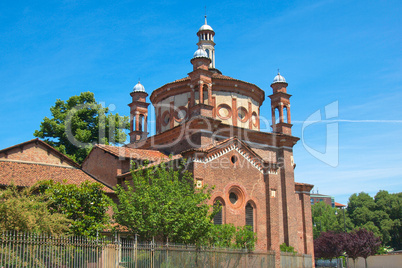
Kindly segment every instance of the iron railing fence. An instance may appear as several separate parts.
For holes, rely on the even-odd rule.
[[[58,237],[26,233],[4,232],[0,234],[0,268],[7,268],[33,267],[44,268],[123,268],[192,267],[275,267],[275,257],[274,252],[254,253],[245,250],[214,248],[198,248],[194,246],[173,244],[161,244],[153,242],[140,242],[136,239],[120,238],[119,236],[93,239],[82,237]]]

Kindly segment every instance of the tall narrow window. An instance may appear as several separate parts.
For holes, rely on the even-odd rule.
[[[141,114],[139,117],[139,129],[137,130],[142,131],[143,131],[144,121],[144,115]]]
[[[281,121],[280,120],[279,108],[275,108],[275,124],[277,124]]]
[[[219,201],[215,201],[214,205],[217,206],[221,207],[220,208],[219,212],[214,216],[213,221],[215,225],[222,225],[223,223],[223,207],[221,202]]]
[[[246,226],[251,226],[252,229],[254,229],[253,226],[254,226],[253,209],[252,205],[249,203],[248,202],[245,208],[246,220]]]
[[[284,107],[283,108],[283,117],[282,121],[286,123],[288,123],[288,111],[286,106]]]

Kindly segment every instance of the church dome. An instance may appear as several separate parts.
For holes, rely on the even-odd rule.
[[[207,53],[204,49],[200,48],[196,51],[195,52],[193,56],[193,58],[197,58],[204,57],[208,58],[208,54]]]
[[[139,82],[134,86],[133,91],[134,92],[145,92],[145,89],[143,85]]]
[[[286,83],[286,81],[284,77],[280,75],[279,71],[277,75],[277,76],[274,77],[273,83]]]

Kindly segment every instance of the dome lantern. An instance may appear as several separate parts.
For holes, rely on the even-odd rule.
[[[145,88],[144,87],[140,82],[140,81],[134,86],[133,91],[134,92],[145,92]]]
[[[284,77],[280,75],[279,71],[278,69],[278,74],[275,76],[272,84],[277,83],[286,83],[286,81]]]

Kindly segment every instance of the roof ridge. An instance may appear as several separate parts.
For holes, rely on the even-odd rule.
[[[38,138],[36,138],[8,147],[1,150],[0,149],[0,153],[8,151],[12,149],[26,145],[34,142],[37,143],[41,144],[46,147],[53,151],[56,155],[60,156],[65,159],[71,164],[79,169],[81,166],[69,157],[66,155],[62,153],[55,148],[44,141]]]
[[[9,162],[25,164],[41,165],[46,166],[62,167],[64,168],[77,169],[81,170],[81,168],[56,164],[45,163],[39,162],[29,161],[23,160],[5,159],[0,159],[0,162]]]

